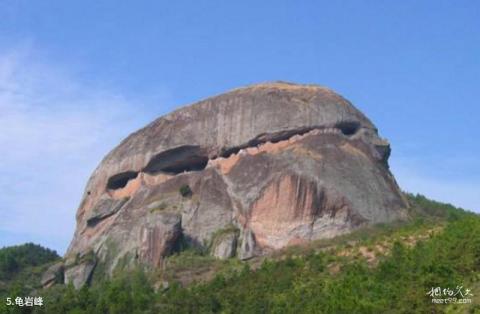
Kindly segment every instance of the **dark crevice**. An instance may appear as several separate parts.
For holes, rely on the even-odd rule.
[[[204,169],[208,162],[208,157],[198,145],[185,145],[172,149],[168,150],[154,156],[143,170],[145,172],[151,174],[161,173],[176,174],[188,171],[199,171]]]
[[[242,149],[258,146],[267,142],[276,143],[282,141],[287,140],[296,135],[303,135],[314,129],[317,129],[317,127],[306,127],[302,128],[272,133],[267,133],[261,134],[256,137],[245,144],[234,147],[228,148],[224,148],[220,153],[220,157],[226,158],[233,154],[237,153]]]
[[[224,149],[223,148],[219,156],[223,158],[227,158],[231,155],[233,154],[237,154],[241,149],[248,147],[247,145],[243,146],[240,146]]]
[[[134,179],[138,176],[138,172],[132,171],[128,171],[126,172],[120,173],[110,177],[107,183],[107,189],[113,189],[111,190],[119,189],[125,187],[130,180]]]
[[[206,168],[209,160],[208,155],[199,145],[184,145],[161,152],[153,157],[142,171],[149,174],[154,174],[163,173],[176,175],[185,172],[196,171],[200,171]],[[238,146],[226,148],[222,148],[219,153],[212,156],[211,159],[215,159],[220,157],[227,158],[233,154],[237,154],[240,150],[251,147],[256,147],[267,142],[276,143],[287,140],[296,135],[303,135],[315,129],[320,130],[331,129],[332,126],[315,126],[294,129],[272,133],[265,133],[261,134],[244,144]],[[137,177],[138,172],[132,171],[128,171],[113,176],[108,180],[107,189],[119,189],[125,187],[128,181]],[[361,126],[359,122],[351,121],[344,121],[336,124],[333,127],[339,130],[343,135],[348,136],[356,134]]]
[[[347,121],[343,122],[337,123],[335,127],[341,130],[341,132],[345,135],[350,136],[355,134],[360,128],[360,124],[357,122],[350,121]]]
[[[103,220],[115,214],[127,203],[130,198],[129,197],[125,197],[118,200],[108,199],[104,199],[99,201],[92,210],[87,220],[87,226],[94,227],[98,223]]]
[[[258,146],[267,142],[276,143],[287,140],[296,135],[303,135],[315,129],[320,130],[326,129],[332,127],[320,126],[315,126],[313,127],[307,127],[284,131],[277,132],[273,133],[267,133],[261,134],[255,138],[251,140],[245,144],[234,147],[222,149],[219,156],[225,158],[229,157],[230,155],[238,153],[242,149],[250,147],[254,147]],[[350,136],[356,133],[360,128],[360,123],[353,121],[338,122],[334,127],[340,130],[345,136]]]
[[[174,245],[172,249],[171,254],[178,253],[183,252],[181,251],[191,250],[201,255],[207,253],[208,249],[206,246],[196,239],[182,232],[181,236],[178,238]]]

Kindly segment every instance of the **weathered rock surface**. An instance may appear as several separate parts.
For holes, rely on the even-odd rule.
[[[107,197],[104,198],[99,200],[99,201],[93,209],[86,220],[88,226],[94,226],[98,222],[114,214],[128,201],[128,196],[121,199],[114,199]]]
[[[41,279],[41,285],[44,287],[49,287],[57,283],[62,283],[64,279],[63,277],[64,275],[64,266],[63,262],[59,262],[49,267],[45,273],[43,275]]]
[[[96,265],[90,262],[65,268],[65,282],[72,281],[77,288],[88,281],[92,273],[101,271],[110,274],[116,269],[127,268],[137,264],[160,268],[165,257],[186,245],[210,248],[210,253],[220,258],[236,257],[245,259],[293,244],[339,235],[364,225],[397,220],[405,217],[407,204],[388,168],[389,143],[378,136],[376,127],[349,102],[329,89],[318,86],[283,83],[268,83],[242,88],[184,107],[158,119],[125,139],[104,158],[89,180],[77,214],[77,227],[66,258],[94,252]],[[218,237],[219,232],[233,227],[237,230]]]
[[[96,263],[90,262],[85,262],[80,264],[73,266],[65,270],[64,277],[65,281],[63,282],[66,284],[72,284],[77,289],[81,288],[84,284],[89,282]]]
[[[222,259],[227,259],[235,256],[237,245],[238,233],[234,230],[227,231],[223,231],[218,236],[214,237],[211,250],[213,256]]]

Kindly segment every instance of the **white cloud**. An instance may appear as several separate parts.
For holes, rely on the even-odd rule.
[[[120,93],[89,85],[80,81],[59,66],[38,61],[31,47],[23,47],[0,54],[0,246],[13,244],[14,240],[22,241],[26,239],[46,245],[51,244],[62,253],[70,241],[74,229],[76,209],[85,184],[90,174],[104,155],[124,137],[156,117],[159,112],[152,112],[145,106],[133,102]]]

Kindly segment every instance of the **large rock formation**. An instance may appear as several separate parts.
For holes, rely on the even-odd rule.
[[[138,264],[153,268],[160,267],[165,257],[186,245],[203,247],[219,258],[237,257],[245,259],[293,244],[339,235],[364,225],[405,218],[407,204],[388,168],[389,143],[378,136],[376,127],[349,102],[329,89],[318,86],[283,83],[268,83],[242,88],[184,107],[158,119],[128,137],[106,156],[90,178],[77,213],[77,229],[66,256],[64,281],[72,281],[78,287],[95,275],[110,274],[115,270]]]

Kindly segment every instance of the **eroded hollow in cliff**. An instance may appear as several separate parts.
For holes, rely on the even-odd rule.
[[[349,136],[353,135],[360,129],[360,125],[358,122],[350,121],[347,121],[343,122],[337,123],[335,127],[339,129],[345,135]]]
[[[209,160],[208,156],[202,148],[198,145],[184,145],[161,152],[153,157],[142,171],[149,174],[165,173],[173,175],[193,171],[200,171],[206,168]],[[350,136],[356,133],[360,128],[360,123],[353,121],[338,122],[335,126],[321,126],[305,127],[271,133],[264,133],[259,135],[242,145],[222,149],[213,159],[220,157],[227,158],[233,154],[237,154],[240,150],[261,145],[268,142],[272,143],[276,143],[288,140],[294,136],[302,136],[311,131],[315,130],[331,132],[335,133],[335,131],[344,135]]]
[[[241,149],[258,146],[267,142],[276,143],[287,140],[296,135],[302,135],[316,128],[314,127],[306,127],[302,128],[289,130],[272,133],[264,133],[259,135],[247,143],[243,145],[238,146],[225,149],[220,153],[220,157],[226,158],[233,154],[237,154]]]
[[[132,171],[128,171],[126,172],[120,173],[110,177],[107,183],[107,189],[116,190],[116,189],[120,189],[126,186],[129,181],[136,178],[138,176],[138,172]]]
[[[152,158],[143,171],[150,174],[162,173],[175,174],[191,171],[199,171],[204,169],[208,162],[208,157],[198,145],[185,145],[168,150],[158,154]]]

